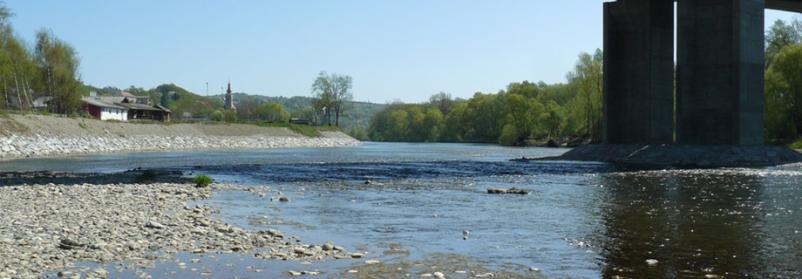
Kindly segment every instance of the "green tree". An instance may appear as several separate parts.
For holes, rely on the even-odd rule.
[[[36,85],[36,79],[38,75],[35,61],[23,42],[14,35],[14,31],[10,23],[10,19],[14,14],[0,1],[0,89],[3,93],[0,96],[0,102],[6,109],[14,107],[21,109],[30,108],[34,97],[32,87]]]
[[[340,115],[346,110],[347,103],[352,100],[353,96],[351,91],[352,87],[352,79],[350,76],[337,74],[328,74],[325,72],[321,72],[313,83],[312,88],[313,95],[316,99],[315,104],[315,108],[324,112],[324,118],[327,125],[331,125],[331,115],[334,114],[335,120],[335,126],[339,126]]]
[[[40,89],[52,98],[49,108],[52,112],[66,114],[75,113],[79,109],[81,100],[79,90],[81,85],[78,72],[79,61],[76,52],[71,46],[57,38],[50,31],[42,30],[36,34],[37,41],[35,51],[42,82]]]
[[[572,103],[583,110],[573,112],[579,114],[584,118],[584,133],[593,140],[600,140],[601,136],[602,106],[602,84],[603,80],[602,75],[602,68],[603,54],[601,50],[596,50],[595,54],[581,53],[574,70],[568,74],[569,83],[577,90],[579,99]]]
[[[260,120],[272,123],[285,123],[289,121],[290,115],[280,104],[273,102],[268,102],[270,103],[265,103],[259,106],[255,109],[255,116]]]
[[[218,110],[213,111],[211,114],[211,119],[214,121],[221,122],[225,120],[226,116],[226,115],[223,111],[218,109]]]
[[[766,41],[765,49],[766,57],[766,68],[769,68],[780,51],[787,46],[802,42],[802,25],[798,20],[794,20],[791,24],[788,24],[782,20],[776,20],[766,33],[765,39]]]
[[[778,139],[787,139],[790,137],[797,137],[796,133],[802,130],[802,75],[802,45],[797,44],[784,47],[776,56],[774,61],[771,65],[766,74],[766,119],[767,137]]]

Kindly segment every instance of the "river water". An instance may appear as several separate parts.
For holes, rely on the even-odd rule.
[[[755,169],[671,170],[638,171],[599,163],[563,162],[510,162],[511,158],[560,155],[565,149],[509,148],[491,145],[443,144],[365,143],[358,147],[93,155],[56,159],[37,159],[0,162],[0,170],[52,170],[82,172],[116,172],[138,167],[180,169],[190,174],[205,173],[220,181],[269,186],[281,189],[292,202],[277,204],[244,192],[220,192],[208,203],[222,208],[221,216],[231,223],[251,229],[277,228],[311,243],[334,241],[351,249],[369,250],[371,256],[382,260],[387,268],[360,275],[367,277],[404,278],[405,274],[384,274],[405,263],[437,265],[450,277],[460,277],[455,266],[514,272],[522,277],[589,278],[621,276],[638,278],[713,277],[802,278],[802,165]],[[297,263],[267,262],[222,255],[217,267],[242,277],[280,276],[289,268],[304,268]],[[357,261],[336,261],[307,267],[321,270],[333,278],[352,276],[343,272],[361,263]],[[485,190],[490,187],[529,189],[529,195],[488,195]],[[174,262],[157,265],[150,274],[177,274]],[[257,274],[242,271],[260,265],[268,272]],[[462,239],[464,230],[471,231],[468,240]],[[658,260],[656,265],[648,265],[646,260]]]

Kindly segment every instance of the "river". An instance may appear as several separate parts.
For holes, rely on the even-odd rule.
[[[385,264],[373,274],[393,272],[395,267],[410,263],[440,266],[449,278],[460,276],[454,270],[476,268],[514,272],[524,277],[573,278],[594,278],[620,276],[640,278],[706,277],[802,277],[802,167],[798,165],[756,169],[670,170],[637,171],[599,163],[571,162],[510,162],[510,158],[555,156],[566,149],[510,148],[492,145],[368,143],[356,147],[324,148],[89,155],[54,159],[35,159],[0,162],[0,171],[56,170],[78,172],[116,172],[138,167],[178,169],[190,174],[205,173],[220,181],[280,188],[292,201],[276,205],[256,196],[240,192],[220,192],[207,203],[222,208],[220,215],[228,222],[250,229],[276,228],[315,244],[328,241],[369,251]],[[304,268],[302,263],[256,261],[247,257],[220,255],[215,270],[224,269],[242,277],[280,276],[289,268]],[[335,261],[311,266],[334,278],[353,276],[344,272],[360,261]],[[170,261],[153,267],[150,273],[192,278]],[[489,195],[485,190],[490,187],[519,188],[531,191],[528,195]],[[267,270],[259,275],[242,270],[258,268]],[[122,277],[136,277],[136,271],[116,274]],[[465,230],[471,231],[467,240],[462,238]],[[405,273],[385,276],[403,278]]]

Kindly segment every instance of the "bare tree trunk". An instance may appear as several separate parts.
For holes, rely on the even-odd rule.
[[[340,105],[335,105],[335,126],[338,127],[339,127],[339,123],[340,109]]]
[[[20,94],[20,90],[19,83],[16,72],[16,70],[13,75],[14,77],[16,91],[17,95],[18,109],[21,110],[23,109],[22,104],[22,98]]]
[[[4,108],[7,109],[9,108],[8,91],[9,90],[6,79],[3,79],[4,93]]]
[[[22,85],[23,95],[25,96],[27,103],[27,104],[32,111],[33,109],[33,103],[30,96],[28,88],[28,83],[23,74],[21,80]]]

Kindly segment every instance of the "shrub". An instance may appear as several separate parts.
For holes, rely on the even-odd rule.
[[[212,178],[206,175],[199,175],[195,177],[194,176],[193,182],[197,185],[195,186],[200,188],[202,187],[206,187],[213,183],[214,181]]]
[[[790,147],[790,148],[799,150],[802,149],[802,139],[800,139],[789,145]]]

